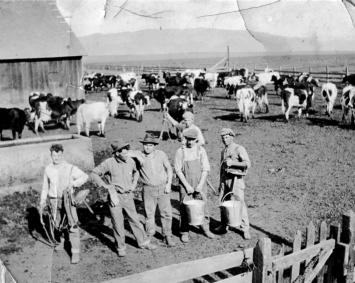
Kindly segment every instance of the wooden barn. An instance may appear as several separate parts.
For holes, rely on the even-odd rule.
[[[1,0],[0,6],[0,107],[28,107],[28,96],[33,91],[50,92],[55,95],[77,99],[85,97],[80,85],[82,74],[82,57],[85,52],[81,44],[61,15],[54,0]]]

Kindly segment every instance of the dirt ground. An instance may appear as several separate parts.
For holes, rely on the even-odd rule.
[[[223,147],[219,134],[221,127],[230,127],[238,134],[234,140],[247,148],[252,164],[246,179],[247,188],[245,192],[251,226],[251,241],[245,241],[236,231],[231,231],[214,239],[208,239],[194,229],[191,235],[191,241],[186,244],[181,243],[178,236],[178,193],[175,189],[171,195],[173,211],[173,231],[176,247],[168,248],[161,242],[161,236],[158,232],[153,241],[159,248],[154,251],[139,250],[127,225],[128,256],[119,259],[113,250],[113,239],[110,222],[107,217],[100,222],[94,219],[84,207],[79,210],[82,227],[82,261],[76,265],[71,265],[67,252],[55,252],[32,238],[27,231],[31,228],[29,224],[34,218],[26,217],[37,204],[38,193],[34,190],[5,197],[0,200],[1,245],[0,252],[1,258],[20,282],[97,282],[115,278],[171,264],[202,258],[255,246],[256,241],[261,237],[271,237],[275,251],[283,244],[290,246],[290,242],[298,229],[304,233],[309,220],[317,224],[324,219],[329,224],[340,219],[341,214],[355,205],[355,194],[353,187],[355,176],[355,152],[354,129],[340,122],[340,113],[339,96],[335,108],[335,115],[332,120],[324,114],[325,109],[318,88],[314,103],[314,110],[308,118],[296,119],[296,112],[292,115],[289,123],[285,123],[281,113],[280,98],[271,90],[269,95],[270,113],[256,113],[255,118],[246,123],[240,122],[235,100],[226,99],[224,89],[215,89],[207,94],[206,100],[196,102],[194,109],[195,115],[195,122],[201,129],[207,142],[205,147],[211,164],[210,180],[217,189],[220,153]],[[106,138],[96,137],[96,127],[92,127],[91,136],[96,164],[110,155],[109,145],[120,137],[131,143],[134,149],[141,149],[140,141],[148,131],[158,136],[162,127],[162,114],[156,101],[152,100],[152,105],[146,110],[143,122],[139,123],[129,118],[126,106],[120,106],[118,118],[109,118],[106,125]],[[218,225],[220,215],[216,196],[209,189],[210,225],[212,230]],[[167,153],[171,162],[179,145],[177,140],[164,139],[157,147]],[[97,213],[100,211],[94,201],[104,198],[104,193],[90,184],[86,184],[91,190],[90,201]],[[143,222],[144,214],[141,199],[137,193],[137,208]],[[104,93],[87,95],[89,100],[104,100]],[[47,131],[47,135],[66,132],[61,129]],[[204,278],[197,282],[213,282],[213,278]],[[33,133],[26,131],[23,137],[31,137]],[[76,131],[75,125],[71,126],[71,133]],[[4,131],[5,136],[10,136],[10,131]],[[100,213],[108,213],[103,208]],[[160,225],[157,231],[161,231]]]

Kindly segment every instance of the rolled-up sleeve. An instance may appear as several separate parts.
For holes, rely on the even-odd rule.
[[[74,165],[72,173],[73,181],[73,185],[74,187],[78,187],[82,186],[85,182],[87,182],[89,176],[77,167],[75,166]]]
[[[182,154],[182,150],[180,147],[177,151],[175,156],[174,167],[176,173],[181,173],[182,171],[183,162],[182,157],[183,157]]]

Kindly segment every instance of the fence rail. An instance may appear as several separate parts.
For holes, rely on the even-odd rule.
[[[317,229],[311,221],[306,229],[306,237],[302,238],[302,231],[297,231],[293,241],[287,249],[283,244],[278,254],[272,255],[271,239],[263,238],[258,241],[255,247],[231,253],[171,265],[120,278],[110,280],[103,283],[116,283],[135,282],[139,283],[152,282],[160,283],[171,282],[180,282],[208,275],[213,277],[221,274],[229,276],[215,280],[219,283],[235,282],[242,283],[281,283],[285,282],[300,283],[312,283],[315,278],[319,282],[342,282],[351,283],[355,281],[354,271],[355,259],[354,245],[355,241],[355,214],[351,210],[343,215],[342,224],[331,225],[328,230],[327,224],[323,221]],[[234,267],[238,267],[239,275],[229,270]]]

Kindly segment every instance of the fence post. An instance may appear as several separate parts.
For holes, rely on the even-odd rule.
[[[329,80],[328,69],[328,65],[326,65],[326,81],[328,84]]]
[[[259,239],[254,250],[253,257],[253,261],[255,265],[253,272],[252,283],[272,283],[273,281],[272,265],[271,246],[271,240],[268,238]]]
[[[355,254],[354,250],[355,238],[355,215],[353,211],[349,210],[347,213],[343,214],[342,221],[342,232],[340,236],[341,242],[347,244],[348,244],[348,249],[349,253],[348,256],[348,260],[344,267],[346,270],[346,283],[352,283],[354,280],[354,274]]]

